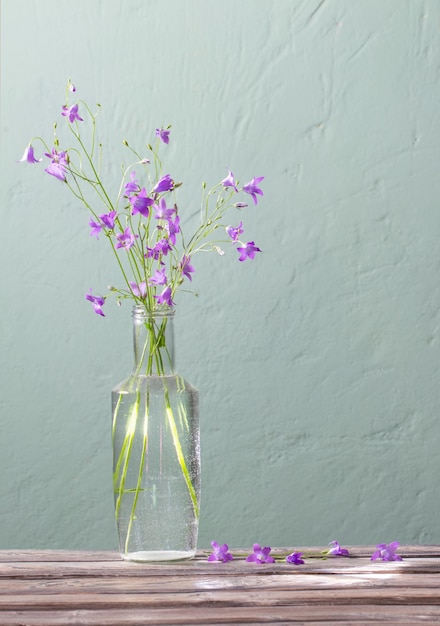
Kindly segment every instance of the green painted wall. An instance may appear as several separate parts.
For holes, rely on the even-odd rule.
[[[242,180],[264,174],[264,200],[246,210],[246,224],[264,253],[253,263],[238,264],[232,256],[198,258],[195,283],[200,299],[183,294],[178,300],[177,355],[179,370],[201,390],[203,461],[203,492],[200,546],[207,547],[211,539],[247,546],[255,542],[277,545],[324,544],[334,539],[346,544],[389,541],[439,543],[439,475],[440,137],[440,2],[434,0],[232,0],[3,0],[1,6],[1,221],[0,548],[115,548],[116,540],[112,509],[109,392],[132,368],[130,308],[108,305],[106,320],[94,315],[83,294],[92,286],[97,292],[118,279],[117,268],[100,243],[89,236],[88,216],[58,182],[30,166],[15,164],[33,134],[48,134],[63,102],[66,81],[71,76],[83,98],[103,104],[104,144],[114,150],[114,172],[119,172],[121,138],[140,138],[164,123],[174,125],[169,167],[183,183],[181,207],[197,206],[201,181],[218,182],[230,166]]]

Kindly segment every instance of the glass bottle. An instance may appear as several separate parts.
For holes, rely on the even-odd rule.
[[[174,310],[168,307],[160,307],[152,311],[136,304],[133,310],[134,354],[135,362],[132,374],[112,390],[113,425],[112,430],[113,452],[113,476],[115,511],[121,555],[127,560],[142,561],[161,561],[189,559],[195,555],[197,546],[200,494],[200,440],[198,406],[198,391],[174,371],[174,335],[173,328]]]

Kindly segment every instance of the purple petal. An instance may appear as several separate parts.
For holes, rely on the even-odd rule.
[[[168,129],[159,128],[154,132],[156,132],[156,136],[158,136],[163,143],[168,144],[169,144],[169,140],[170,130]]]
[[[234,177],[233,173],[229,170],[228,171],[228,176],[222,181],[221,181],[223,185],[225,188],[229,187],[233,188],[236,192],[238,191]]]
[[[174,182],[170,175],[168,174],[167,174],[160,179],[153,189],[154,194],[155,193],[161,193],[163,192],[172,190],[174,187]]]
[[[42,161],[42,158],[38,159],[36,159],[34,154],[34,150],[31,144],[29,144],[25,150],[22,158],[18,161],[17,162],[37,163]]]

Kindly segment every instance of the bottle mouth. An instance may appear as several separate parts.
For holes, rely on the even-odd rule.
[[[175,309],[166,305],[158,305],[151,309],[143,305],[137,304],[133,306],[133,311],[132,313],[134,318],[142,318],[142,319],[154,317],[159,317],[163,318],[168,317],[173,317],[175,313]]]

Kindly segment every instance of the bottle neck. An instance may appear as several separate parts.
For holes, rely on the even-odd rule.
[[[162,376],[174,374],[174,309],[167,307],[160,308],[150,311],[139,305],[133,307],[133,329],[134,351],[134,375]]]

